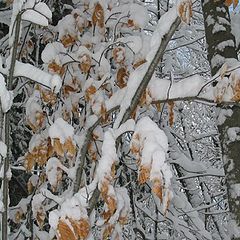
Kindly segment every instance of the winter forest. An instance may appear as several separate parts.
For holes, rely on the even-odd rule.
[[[240,3],[236,0],[0,0],[0,214],[0,240],[135,240],[240,240],[240,61]]]

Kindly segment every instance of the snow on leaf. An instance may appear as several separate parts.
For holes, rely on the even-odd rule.
[[[61,144],[64,144],[67,139],[70,138],[72,139],[74,134],[74,128],[69,124],[61,118],[59,118],[55,120],[55,121],[50,127],[48,131],[49,131],[49,135],[52,140],[55,139],[59,139]]]

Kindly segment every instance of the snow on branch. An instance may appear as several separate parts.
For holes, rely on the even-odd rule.
[[[46,72],[30,64],[23,63],[16,60],[14,72],[14,77],[25,77],[53,90],[56,93],[58,93],[62,85],[62,80],[59,75],[55,74],[53,75]]]

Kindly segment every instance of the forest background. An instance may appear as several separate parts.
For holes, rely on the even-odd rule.
[[[1,102],[0,125],[1,184],[0,201],[2,239],[59,239],[63,240],[88,239],[215,239],[240,239],[240,111],[239,107],[240,93],[240,65],[238,60],[240,47],[240,8],[237,0],[182,0],[178,1],[160,0],[98,0],[43,0],[0,1],[0,98]]]

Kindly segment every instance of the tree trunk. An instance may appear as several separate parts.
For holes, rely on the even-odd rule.
[[[230,59],[237,59],[237,55],[235,39],[231,31],[230,17],[228,7],[223,3],[226,1],[220,0],[216,1],[210,0],[202,0],[202,4],[206,37],[207,44],[208,58],[211,68],[211,72],[213,76],[221,68],[222,64],[226,62]],[[229,207],[230,210],[229,235],[231,239],[240,240],[240,174],[240,141],[234,141],[229,143],[228,134],[227,135],[229,128],[236,127],[240,127],[240,107],[232,107],[233,114],[229,117],[228,116],[224,123],[218,127],[220,134],[220,139],[222,147],[223,157],[228,191]],[[221,109],[221,111],[225,111],[227,109]]]

